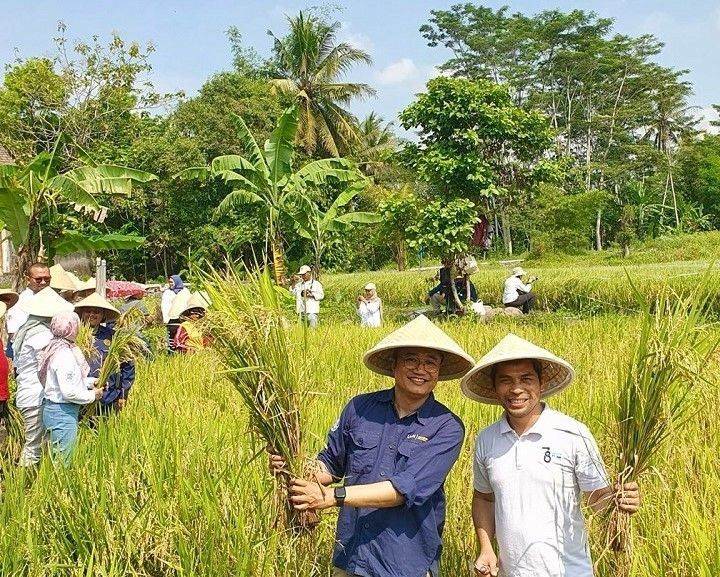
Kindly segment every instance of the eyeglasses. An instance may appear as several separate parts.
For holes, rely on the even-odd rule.
[[[422,358],[414,356],[409,356],[405,357],[401,357],[398,359],[407,370],[416,370],[422,367],[422,369],[431,374],[434,374],[439,372],[441,365],[441,361],[437,359],[427,358]]]
[[[51,277],[49,276],[44,276],[42,277],[30,277],[30,279],[36,282],[40,283],[44,282],[45,283],[50,283],[51,281]]]

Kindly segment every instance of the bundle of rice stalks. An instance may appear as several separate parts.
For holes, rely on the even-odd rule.
[[[638,301],[642,308],[641,330],[630,361],[619,372],[619,395],[617,411],[617,431],[618,459],[616,465],[618,487],[629,481],[638,481],[649,469],[671,435],[686,424],[698,408],[697,398],[708,381],[707,367],[720,342],[716,326],[711,328],[708,316],[708,291],[703,289],[704,283],[700,283],[696,291],[682,298],[666,286],[655,299],[647,300],[636,290]],[[630,518],[613,507],[607,519],[609,547],[620,554],[616,560],[618,572],[624,574],[632,564],[632,538]]]
[[[249,272],[243,282],[235,271],[219,274],[215,270],[206,275],[204,285],[214,305],[206,317],[214,339],[213,348],[222,359],[224,373],[238,391],[248,411],[251,427],[274,452],[282,456],[287,463],[287,476],[302,477],[308,473],[302,443],[301,407],[307,397],[304,376],[302,344],[293,341],[283,307],[285,290],[274,285],[268,271]],[[312,529],[317,523],[317,515],[313,512],[298,513],[291,508],[285,490],[279,497],[282,503],[279,524],[298,530]]]

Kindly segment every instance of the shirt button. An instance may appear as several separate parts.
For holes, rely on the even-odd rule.
[[[381,474],[379,475],[384,477],[386,474],[384,471],[382,471],[379,473]]]
[[[395,445],[391,444],[387,447],[389,447],[389,449],[394,449],[395,447]]]
[[[370,524],[369,523],[365,523],[364,526],[365,529],[369,529],[370,528]]]

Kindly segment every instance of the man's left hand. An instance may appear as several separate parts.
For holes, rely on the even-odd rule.
[[[126,402],[126,399],[122,398],[119,398],[115,401],[116,407],[118,410],[122,410],[125,406]]]
[[[635,482],[624,483],[621,490],[617,485],[615,498],[618,509],[623,512],[630,514],[632,514],[638,511],[640,504],[640,492],[638,484]]]
[[[296,478],[291,480],[289,487],[290,497],[293,507],[297,510],[319,510],[329,508],[335,505],[335,498],[332,490],[315,481],[310,481]]]

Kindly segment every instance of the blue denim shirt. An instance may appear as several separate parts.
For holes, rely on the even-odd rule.
[[[119,398],[127,399],[131,388],[135,379],[135,364],[131,361],[123,361],[120,365],[120,371],[111,375],[100,400],[101,404],[105,406],[110,406]],[[110,342],[114,335],[113,327],[100,325],[95,332],[94,340],[94,344],[97,354],[92,356],[88,362],[90,369],[89,377],[98,377],[102,363],[107,355],[109,350]],[[98,382],[98,386],[102,385]]]
[[[318,456],[334,477],[345,480],[346,486],[388,481],[405,497],[405,505],[389,508],[363,508],[343,507],[339,513],[333,564],[349,573],[367,577],[424,577],[429,570],[435,577],[441,552],[445,510],[444,484],[446,477],[459,455],[464,436],[464,428],[460,419],[431,395],[416,413],[399,419],[393,405],[393,389],[356,396],[348,404],[328,434],[327,446]]]

